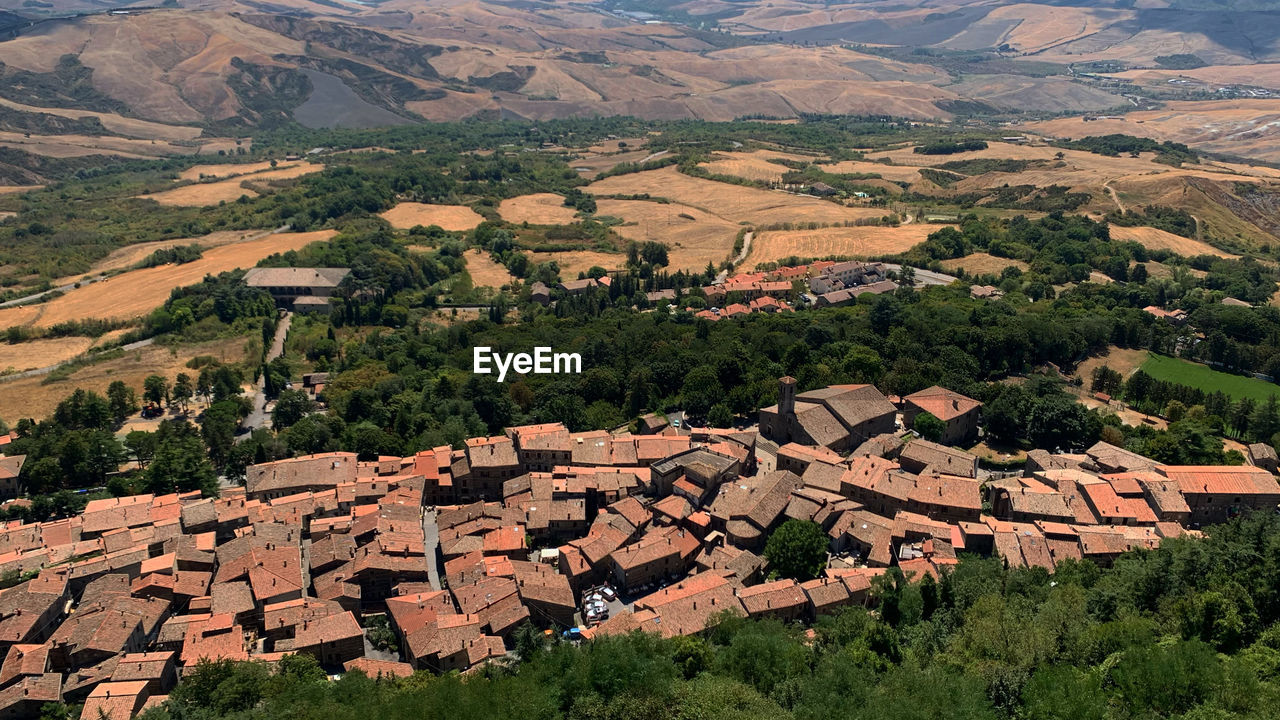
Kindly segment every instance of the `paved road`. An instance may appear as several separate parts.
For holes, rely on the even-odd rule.
[[[913,268],[915,273],[916,287],[920,287],[932,285],[948,285],[957,280],[954,276],[918,268]],[[901,271],[902,266],[897,264],[885,263],[885,268],[896,273]]]
[[[5,382],[18,379],[46,375],[61,366],[68,363],[59,363],[59,364],[33,369],[11,374],[0,377],[0,382]],[[142,348],[150,345],[154,343],[154,338],[149,338],[121,346],[121,350],[130,351]]]
[[[242,429],[246,436],[254,430],[260,427],[265,427],[270,417],[265,408],[267,400],[265,393],[265,373],[257,381],[253,398],[253,408],[243,424]],[[283,354],[285,340],[292,322],[293,314],[289,311],[280,320],[271,346],[267,354],[264,364],[269,363]]]
[[[38,300],[56,291],[67,292],[76,289],[77,285],[82,286],[98,282],[106,278],[105,274],[88,278],[52,288],[48,290],[0,303],[0,308],[5,308],[30,303]]]
[[[750,251],[754,235],[754,231],[749,231],[745,233],[743,246],[740,252],[730,261],[735,268],[746,259]],[[722,270],[717,275],[715,279],[715,283],[724,283],[727,278],[727,270]]]
[[[423,514],[423,523],[425,550],[428,561],[429,580],[433,589],[437,591],[443,589],[441,584],[438,561],[439,530],[437,520],[437,511],[433,508],[426,508]]]

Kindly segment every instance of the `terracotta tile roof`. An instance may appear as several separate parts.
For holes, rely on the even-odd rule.
[[[607,510],[622,517],[635,529],[639,529],[648,523],[652,516],[651,512],[636,498],[629,496],[609,505]]]
[[[844,489],[840,480],[849,467],[840,464],[815,461],[808,465],[801,477],[803,485],[835,493],[842,493]]]
[[[911,461],[923,467],[925,472],[933,471],[958,476],[973,478],[977,477],[977,458],[969,453],[922,439],[915,439],[905,445],[899,455],[899,461]]]
[[[353,453],[332,452],[295,458],[250,466],[246,470],[245,491],[250,494],[269,492],[291,493],[317,486],[334,487],[341,483],[356,481],[357,471],[357,456]]]
[[[344,669],[349,672],[357,669],[372,679],[380,676],[405,678],[412,675],[414,670],[408,663],[380,660],[367,657],[361,657],[344,663]]]
[[[1153,469],[1157,463],[1153,460],[1102,441],[1100,441],[1085,451],[1085,455],[1104,472],[1129,472]]]
[[[574,595],[566,577],[549,566],[539,563],[511,561],[520,597],[526,602],[535,602],[562,608],[575,608]]]
[[[927,474],[917,477],[914,489],[909,493],[909,500],[923,504],[938,505],[977,513],[982,507],[980,482],[969,478],[950,475],[938,475]]]
[[[824,577],[801,583],[800,587],[808,600],[810,607],[817,612],[847,604],[851,601],[851,594],[848,587],[842,580],[836,578]]]
[[[48,669],[48,656],[50,647],[48,643],[40,644],[32,644],[16,643],[10,646],[0,669],[0,687],[5,686],[20,677],[43,675]]]
[[[783,579],[750,587],[740,588],[735,592],[749,616],[782,612],[800,608],[808,604],[808,598],[800,586],[793,579]]]
[[[711,571],[697,574],[636,601],[634,610],[638,613],[647,609],[656,615],[651,626],[665,637],[694,634],[707,629],[711,620],[725,612],[743,616],[746,612],[726,577],[728,571]]]
[[[748,550],[738,548],[728,545],[719,545],[705,549],[695,560],[699,571],[726,570],[732,573],[732,580],[737,584],[742,584],[762,573],[765,563],[764,559]]]
[[[441,616],[458,614],[452,598],[448,591],[434,591],[387,598],[386,603],[388,613],[397,628],[406,635],[434,622]]]
[[[1138,523],[1153,524],[1156,520],[1155,514],[1143,498],[1125,498],[1117,495],[1111,484],[1104,481],[1080,483],[1081,491],[1088,500],[1095,513],[1104,521],[1118,520],[1122,521],[1131,520]]]
[[[750,544],[761,537],[784,513],[792,491],[800,487],[800,478],[789,471],[776,471],[738,480],[722,485],[710,509],[711,515],[724,523],[730,535]]]
[[[1276,496],[1280,501],[1280,486],[1273,475],[1265,469],[1251,466],[1158,466],[1155,471],[1177,483],[1184,495],[1196,494],[1247,495]]]
[[[112,681],[144,681],[163,678],[165,674],[174,663],[176,659],[176,653],[172,651],[131,653],[121,656],[119,662],[114,669],[111,676]]]
[[[686,562],[691,562],[701,544],[696,536],[673,526],[651,529],[634,543],[615,550],[612,554],[613,562],[626,572],[657,562],[665,558],[679,558]]]
[[[337,643],[358,638],[363,638],[364,632],[354,615],[348,611],[341,611],[311,620],[303,619],[300,625],[295,625],[295,636],[290,640],[276,642],[277,649],[300,651],[304,649],[318,648],[326,644]]]
[[[58,673],[47,673],[45,674],[25,677],[0,691],[0,712],[19,712],[15,709],[25,702],[29,707],[32,703],[59,702],[62,698],[62,675]]]
[[[958,418],[982,406],[981,402],[936,385],[906,396],[902,400],[909,402],[922,410],[931,414],[945,422]]]
[[[190,666],[202,660],[248,660],[248,654],[245,644],[243,628],[233,621],[231,614],[215,614],[204,620],[188,622],[181,657],[181,665]]]

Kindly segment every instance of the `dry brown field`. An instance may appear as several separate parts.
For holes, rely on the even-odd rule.
[[[270,254],[300,249],[313,242],[327,240],[337,233],[330,230],[302,233],[281,233],[250,241],[224,245],[206,251],[202,257],[194,262],[129,271],[98,282],[84,285],[48,302],[0,310],[0,329],[22,324],[46,327],[69,321],[88,318],[129,319],[141,316],[164,303],[173,288],[194,284],[210,273],[214,274],[238,268],[249,268]]]
[[[998,275],[1007,267],[1016,267],[1023,271],[1029,270],[1029,265],[1019,260],[999,257],[984,253],[974,253],[963,257],[940,261],[942,265],[949,273],[962,268],[971,275],[978,275],[985,274]]]
[[[64,278],[54,281],[54,286],[74,282],[81,278],[128,268],[144,260],[158,250],[195,244],[207,251],[212,248],[241,242],[266,231],[254,230],[240,230],[236,231],[218,231],[199,237],[164,240],[134,244],[116,249],[94,265],[88,273]]]
[[[834,227],[815,230],[791,231],[767,231],[756,234],[746,262],[751,265],[775,261],[792,256],[815,258],[830,256],[874,256],[904,252],[925,240],[930,233],[938,230],[937,226],[912,224],[898,227]]]
[[[1144,226],[1132,227],[1113,226],[1110,227],[1111,237],[1116,240],[1137,242],[1150,249],[1161,249],[1168,250],[1187,257],[1203,254],[1207,254],[1225,258],[1239,257],[1218,249],[1204,242],[1180,236],[1161,230]]]
[[[638,163],[646,159],[652,154],[649,150],[641,149],[609,154],[599,153],[588,153],[574,158],[569,161],[570,166],[576,170],[584,177],[590,179],[603,172],[623,163]]]
[[[1105,365],[1118,372],[1126,378],[1142,365],[1148,358],[1147,350],[1137,349],[1127,349],[1111,346],[1106,354],[1088,357],[1077,366],[1075,376],[1081,378],[1087,388],[1091,382],[1092,374],[1097,368]]]
[[[18,372],[61,364],[85,352],[95,344],[94,339],[83,337],[65,337],[63,338],[42,339],[13,344],[6,343],[0,344],[0,373],[12,370]]]
[[[465,252],[466,269],[471,278],[474,285],[478,287],[489,287],[498,289],[516,279],[507,270],[505,266],[493,261],[487,253],[478,249],[472,249]]]
[[[530,253],[530,259],[536,263],[555,261],[560,269],[562,278],[567,279],[576,278],[578,273],[589,269],[594,266],[598,266],[608,270],[619,270],[625,267],[626,257],[625,253],[608,253],[596,251],[565,251],[557,252]]]
[[[721,153],[714,156],[712,161],[703,163],[699,166],[712,173],[732,176],[752,180],[771,182],[780,181],[789,168],[772,160],[787,160],[811,162],[819,158],[798,155],[770,150],[757,150],[748,152]]]
[[[503,200],[499,206],[498,213],[504,220],[514,223],[527,223],[539,225],[569,224],[575,220],[576,209],[564,205],[564,197],[554,193],[538,193]]]
[[[6,186],[0,185],[0,195],[16,194],[38,189],[44,187],[40,185],[22,186]]]
[[[77,371],[66,381],[44,384],[45,376],[23,378],[0,383],[0,418],[11,424],[22,417],[43,418],[51,414],[58,403],[78,387],[105,395],[108,384],[119,379],[139,392],[147,375],[159,374],[172,379],[179,372],[193,373],[185,364],[191,359],[203,355],[212,356],[227,364],[243,361],[247,339],[238,337],[170,349],[166,346],[153,345],[127,352],[121,357],[87,366]]]
[[[435,205],[412,202],[403,202],[382,213],[381,216],[397,229],[409,229],[418,225],[427,226],[436,225],[447,231],[455,232],[472,230],[485,219],[467,206]]]
[[[1044,135],[1074,138],[1120,133],[1185,143],[1200,149],[1274,161],[1280,159],[1280,99],[1243,99],[1196,102],[1169,102],[1162,109],[1130,112],[1119,118],[1084,122],[1078,117],[1028,123],[1022,129]]]
[[[323,170],[323,165],[303,163],[299,164],[213,182],[195,183],[156,193],[138,196],[143,199],[151,199],[163,205],[176,206],[191,206],[202,207],[216,205],[222,202],[233,202],[243,195],[255,198],[258,193],[241,185],[247,182],[265,182],[295,178]]]
[[[669,249],[670,270],[702,271],[709,262],[716,264],[728,259],[732,252],[733,244],[741,226],[710,213],[689,206],[643,201],[602,199],[598,201],[598,215],[621,217],[627,224],[614,227],[614,231],[624,238],[638,242],[654,241],[666,244]]]
[[[626,194],[648,194],[653,197],[665,197],[679,204],[702,210],[732,223],[744,222],[759,225],[787,222],[814,222],[826,224],[837,224],[862,218],[880,217],[885,211],[859,207],[847,207],[822,199],[728,184],[684,175],[672,167],[611,177],[587,186],[587,191],[599,195]]]
[[[877,174],[889,181],[918,182],[922,179],[918,168],[914,166],[900,165],[892,165],[862,161],[844,161],[837,163],[827,164],[820,166],[824,171],[835,174]]]
[[[197,165],[181,172],[178,176],[180,180],[196,181],[212,178],[226,178],[251,175],[273,170],[269,161],[253,163],[230,163]],[[302,163],[279,163],[274,170],[284,170],[302,165]]]

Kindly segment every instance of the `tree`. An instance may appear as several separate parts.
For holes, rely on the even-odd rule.
[[[720,428],[728,428],[732,426],[733,420],[733,412],[725,403],[717,403],[708,411],[707,422],[711,427]]]
[[[281,430],[291,427],[315,409],[315,404],[303,390],[285,390],[280,393],[272,413],[272,429]]]
[[[131,414],[138,411],[139,407],[134,390],[118,379],[108,385],[107,396],[111,416],[117,424],[123,423]]]
[[[771,572],[779,576],[804,581],[818,577],[826,566],[827,558],[828,538],[820,525],[809,521],[788,519],[770,535],[763,554],[769,561]]]
[[[179,373],[176,377],[171,393],[173,400],[180,405],[184,414],[187,410],[189,401],[194,397],[195,389],[192,380],[188,374],[184,373]]]
[[[169,383],[166,379],[158,375],[150,375],[145,378],[143,395],[145,400],[150,403],[160,405],[168,402],[170,395]]]
[[[207,496],[217,495],[217,480],[215,471],[209,461],[199,430],[187,420],[163,420],[155,434],[155,455],[146,472],[147,491],[158,494],[199,490]]]
[[[138,430],[132,430],[125,436],[124,444],[138,464],[140,470],[144,470],[154,456],[156,448],[156,438],[154,433]]]
[[[912,429],[919,433],[922,438],[934,442],[939,442],[942,438],[946,430],[946,423],[941,420],[931,413],[927,412],[921,412],[915,416],[912,422]]]

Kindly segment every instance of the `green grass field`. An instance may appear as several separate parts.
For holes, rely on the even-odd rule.
[[[1140,369],[1157,379],[1199,388],[1206,392],[1221,391],[1234,400],[1248,397],[1260,402],[1273,395],[1280,395],[1280,386],[1253,378],[1221,372],[1204,365],[1170,357],[1149,353],[1148,359],[1142,364]]]

